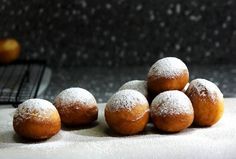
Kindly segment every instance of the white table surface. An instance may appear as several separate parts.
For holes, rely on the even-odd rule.
[[[103,158],[127,158],[131,159],[144,158],[150,159],[155,158],[207,158],[236,158],[236,98],[225,99],[225,112],[223,118],[214,126],[206,128],[189,128],[179,133],[173,134],[163,134],[154,128],[150,123],[142,134],[125,137],[118,136],[114,134],[108,129],[103,116],[104,104],[99,104],[99,117],[96,123],[88,127],[64,128],[55,136],[47,140],[36,143],[27,141],[22,139],[15,134],[12,127],[12,119],[15,109],[9,106],[0,106],[0,159],[12,159],[10,158],[21,159],[33,158],[35,159],[48,158],[60,159],[65,158],[70,159]]]

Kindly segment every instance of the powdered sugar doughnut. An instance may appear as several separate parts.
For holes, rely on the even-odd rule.
[[[157,94],[164,91],[171,90],[182,90],[188,82],[189,80],[189,72],[187,67],[180,59],[173,57],[167,57],[157,61],[157,62],[152,65],[148,73],[147,81],[148,89],[153,93]]]
[[[55,99],[55,105],[58,110],[61,117],[62,122],[67,125],[78,125],[87,124],[92,122],[96,120],[98,115],[98,110],[96,101],[94,97],[91,93],[86,90],[82,88],[70,88],[61,92]]]
[[[224,100],[223,95],[217,86],[213,83],[207,80],[203,79],[196,79],[192,81],[191,81],[186,93],[190,99],[193,105],[195,118],[194,116],[194,122],[196,125],[203,126],[210,126],[216,123],[222,117],[224,110]]]
[[[60,130],[61,126],[61,124],[60,117],[56,108],[49,102],[45,100],[41,99],[29,99],[24,102],[18,106],[14,115],[13,120],[13,126],[16,133],[23,137],[33,139],[46,139],[54,135]]]
[[[148,81],[140,80],[131,80],[133,81],[129,81],[122,85],[119,90],[131,89],[134,90],[138,91],[143,94],[146,98],[148,97],[147,82]]]
[[[128,90],[123,90],[119,91],[112,96],[108,101],[105,110],[105,118],[108,125],[112,130],[120,134],[124,135],[128,135],[135,134],[143,130],[145,127],[148,121],[149,115],[149,105],[147,99],[139,92],[135,90],[131,90],[127,89]]]
[[[177,132],[182,130],[188,127],[192,124],[194,116],[194,114],[192,104],[188,97],[183,93],[183,92],[175,90],[171,90],[173,91],[166,91],[162,93],[155,97],[151,105],[150,109],[151,117],[155,126],[159,129],[163,131],[170,132]]]

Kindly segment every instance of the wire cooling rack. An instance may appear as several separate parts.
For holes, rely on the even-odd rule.
[[[43,61],[19,61],[17,62],[12,64],[6,65],[0,65],[0,105],[6,104],[10,104],[14,106],[16,106],[20,103],[27,99],[37,97],[38,92],[39,88],[46,66],[45,62]]]

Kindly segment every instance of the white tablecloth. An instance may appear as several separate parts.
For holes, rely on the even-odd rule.
[[[232,99],[225,99],[225,112],[223,118],[214,126],[207,128],[189,128],[179,133],[173,134],[163,134],[153,128],[152,124],[149,124],[145,131],[141,134],[127,137],[121,137],[114,134],[108,129],[103,116],[104,104],[99,104],[99,115],[98,122],[88,127],[79,127],[71,129],[67,128],[63,128],[58,134],[48,140],[35,143],[20,139],[14,132],[12,126],[12,118],[15,109],[8,106],[0,106],[0,159],[8,159],[12,158],[21,159],[32,158],[36,159],[47,158],[61,159],[62,158],[75,159],[98,158],[127,158],[131,159],[144,158],[150,159],[155,158],[207,158],[236,158],[236,99],[230,98]]]

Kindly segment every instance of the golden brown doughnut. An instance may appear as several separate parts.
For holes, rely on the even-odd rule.
[[[139,92],[135,90],[131,90],[127,89],[128,90],[123,90],[119,91],[112,96],[108,101],[105,110],[105,118],[108,125],[111,129],[117,133],[124,135],[130,135],[135,134],[144,130],[149,118],[149,105],[147,99]]]
[[[45,100],[41,99],[29,99],[19,105],[14,115],[13,122],[13,126],[16,133],[21,136],[26,138],[33,139],[46,139],[51,137],[57,133],[58,133],[61,127],[61,123],[59,114],[56,108],[49,102]]]
[[[124,90],[129,89],[138,91],[143,94],[147,99],[148,97],[147,82],[148,81],[140,80],[133,80],[129,81],[122,85],[119,89],[120,90]]]
[[[154,97],[152,97],[152,94],[148,92],[147,85],[147,81],[141,80],[131,80],[133,81],[129,81],[122,85],[119,90],[131,89],[134,90],[138,91],[143,94],[146,98],[148,100],[149,104],[151,103]],[[151,124],[151,119],[149,114],[149,121]]]
[[[98,110],[96,101],[94,97],[91,93],[86,90],[82,88],[70,88],[61,92],[55,99],[55,105],[60,115],[62,123],[63,123],[70,126],[81,125],[88,124],[96,120],[97,120],[98,114]]]
[[[149,93],[148,90],[147,85],[147,81],[143,80],[132,80],[130,81],[129,81],[122,85],[119,89],[120,90],[130,89],[138,91],[144,95],[147,99],[150,104],[152,100],[153,99]]]
[[[162,93],[161,93],[155,97],[150,107],[150,112],[152,120],[156,128],[166,132],[178,132],[188,127],[192,124],[194,116],[193,108],[191,102],[187,96],[182,92],[177,90],[172,90],[170,91],[166,91]]]
[[[155,94],[159,94],[161,92],[169,90],[182,90],[188,82],[189,80],[189,72],[187,67],[180,59],[173,57],[167,57],[157,61],[157,62],[153,64],[148,73],[147,79],[147,83],[149,91]]]
[[[194,111],[194,124],[201,126],[210,126],[216,123],[222,117],[224,110],[224,100],[223,95],[217,86],[213,83],[207,80],[203,79],[196,79],[192,81],[191,81],[189,86],[186,92],[187,95],[190,99],[193,105]]]

